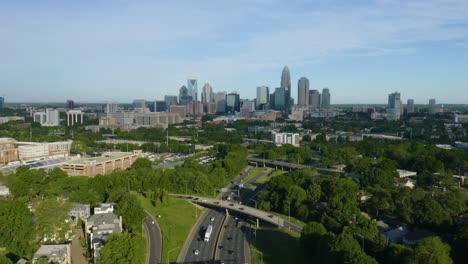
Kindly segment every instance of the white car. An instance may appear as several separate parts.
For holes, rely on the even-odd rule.
[[[152,220],[152,224],[155,224],[154,220],[153,222]]]
[[[194,250],[194,254],[197,255],[199,255],[199,251],[198,250]]]
[[[212,217],[211,216],[210,221],[214,221],[215,219],[216,218]]]

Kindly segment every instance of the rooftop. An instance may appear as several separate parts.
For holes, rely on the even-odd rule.
[[[66,164],[82,165],[86,163],[103,163],[116,159],[123,158],[131,156],[135,154],[134,152],[106,152],[108,153],[103,153],[103,155],[99,157],[93,157],[83,158],[66,162]]]

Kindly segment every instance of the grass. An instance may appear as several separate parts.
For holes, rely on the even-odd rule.
[[[160,204],[154,207],[149,200],[141,196],[137,196],[140,201],[142,206],[156,218],[162,233],[163,241],[163,261],[167,262],[167,254],[169,250],[176,249],[170,252],[169,260],[171,263],[175,263],[179,254],[183,247],[184,243],[197,219],[202,211],[187,201],[178,199],[169,198],[165,204],[160,205]],[[161,215],[160,219],[155,217]]]
[[[263,255],[263,264],[281,264],[286,263],[305,264],[304,251],[300,243],[298,235],[292,234],[286,230],[270,229],[258,229],[256,233],[257,233],[256,241],[251,246],[251,264],[261,264],[261,254],[256,251],[260,251]]]
[[[287,171],[277,170],[278,169],[274,169],[269,173],[267,173],[261,176],[256,182],[249,186],[249,188],[253,190],[259,186],[260,185],[268,181],[273,177],[283,174],[287,173]]]
[[[265,167],[255,167],[251,169],[248,174],[243,180],[243,182],[246,182],[254,177],[261,172],[266,170],[269,168]]]

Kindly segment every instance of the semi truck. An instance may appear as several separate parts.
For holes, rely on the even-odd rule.
[[[208,225],[207,229],[206,230],[204,240],[205,242],[209,242],[210,237],[212,233],[213,227],[212,225]]]

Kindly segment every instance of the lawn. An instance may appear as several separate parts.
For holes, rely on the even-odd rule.
[[[161,229],[163,240],[163,259],[165,263],[167,260],[167,254],[169,250],[176,249],[172,251],[171,250],[169,258],[171,263],[175,263],[187,237],[188,237],[192,227],[201,213],[201,210],[184,200],[169,198],[165,204],[161,205],[157,205],[157,207],[153,207],[150,201],[141,196],[137,196],[144,208],[156,218],[159,225]],[[160,219],[155,217],[160,215]]]
[[[260,185],[268,181],[273,177],[283,174],[287,173],[287,171],[277,170],[278,169],[274,169],[269,173],[267,173],[261,176],[256,182],[249,186],[250,189],[253,190],[259,186]]]
[[[252,264],[261,264],[261,254],[256,251],[260,251],[263,255],[263,264],[281,264],[286,263],[305,264],[304,253],[303,249],[300,243],[298,235],[289,232],[285,230],[271,229],[258,229],[256,240],[251,246],[251,260]]]

